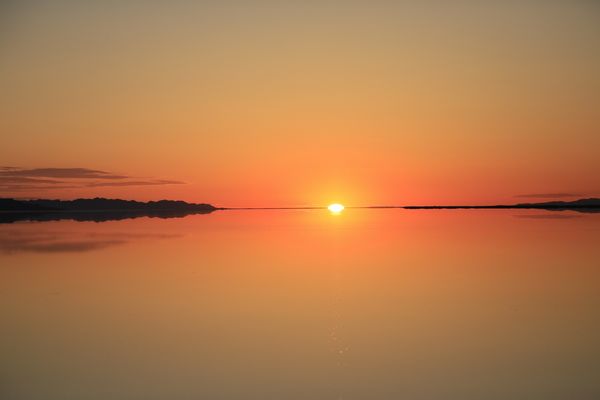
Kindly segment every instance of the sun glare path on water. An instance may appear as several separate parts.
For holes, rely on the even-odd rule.
[[[341,204],[337,203],[333,203],[335,204],[331,204],[327,207],[330,212],[334,214],[338,214],[342,212],[343,211],[345,207]]]

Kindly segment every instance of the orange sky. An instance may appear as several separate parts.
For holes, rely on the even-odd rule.
[[[322,205],[336,200],[349,205],[486,203],[523,201],[515,195],[572,193],[572,197],[600,195],[597,175],[600,170],[600,5],[590,1],[538,2],[458,1],[446,2],[330,1],[308,2],[242,1],[212,2],[123,2],[27,1],[0,5],[0,166],[22,168],[80,168],[103,171],[128,178],[96,179],[0,173],[0,196],[65,198],[103,196],[145,200],[167,198],[209,202],[223,206]]]

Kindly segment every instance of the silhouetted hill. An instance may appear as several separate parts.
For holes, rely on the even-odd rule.
[[[209,204],[203,204],[189,203],[182,201],[162,200],[158,201],[142,202],[126,200],[101,198],[68,200],[49,200],[45,199],[27,200],[6,199],[0,199],[0,223],[9,223],[21,220],[44,221],[67,219],[82,221],[93,221],[97,222],[130,218],[145,217],[171,218],[180,217],[192,214],[204,214],[214,212],[217,208]]]

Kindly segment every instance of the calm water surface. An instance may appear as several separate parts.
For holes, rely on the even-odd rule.
[[[173,219],[146,218],[102,223],[64,221],[58,222],[1,224],[0,228],[0,398],[4,400],[211,399],[482,399],[600,399],[600,216],[572,212],[347,210],[337,217],[324,211],[231,211]]]

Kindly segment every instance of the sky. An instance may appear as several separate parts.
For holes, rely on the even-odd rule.
[[[591,0],[539,1],[210,1],[7,1],[0,5],[0,197],[113,197],[142,200],[177,199],[226,206],[307,206],[341,202],[347,205],[410,204],[481,204],[546,199],[600,196],[600,3]]]

